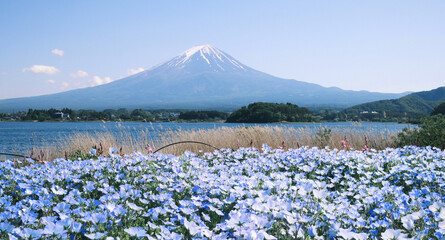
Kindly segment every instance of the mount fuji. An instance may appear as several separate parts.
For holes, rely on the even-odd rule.
[[[0,111],[25,110],[29,108],[39,109],[58,108],[88,109],[127,108],[131,109],[136,108],[156,109],[163,108],[211,109],[223,108],[232,109],[257,101],[274,102],[289,102],[303,106],[328,106],[345,107],[378,100],[398,98],[407,94],[394,94],[344,90],[334,87],[327,88],[316,84],[289,79],[282,79],[253,69],[241,63],[226,53],[210,45],[200,45],[192,48],[164,63],[142,72],[107,84],[53,94],[31,97],[0,100]]]

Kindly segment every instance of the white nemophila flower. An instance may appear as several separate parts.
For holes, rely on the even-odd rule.
[[[394,229],[387,228],[386,231],[381,234],[381,238],[384,240],[400,240],[407,239],[407,235],[401,232],[403,231]]]
[[[156,229],[160,228],[160,227],[156,225],[149,221],[148,220],[147,225],[152,229]]]
[[[314,196],[315,197],[319,199],[325,199],[328,195],[328,194],[324,189],[318,190],[319,189],[315,189],[311,192],[313,192]]]
[[[212,211],[219,215],[220,216],[224,216],[224,213],[218,209],[211,205],[208,205],[208,208]]]
[[[368,239],[369,235],[370,234],[364,233],[355,233],[354,236],[355,239],[358,240],[364,240]]]
[[[440,230],[442,230],[444,233],[442,234],[445,234],[445,225],[445,221],[440,221],[442,222],[439,222],[438,226]]]
[[[189,215],[193,213],[194,213],[195,210],[191,208],[183,207],[181,207],[180,210],[182,212],[185,214]]]
[[[68,192],[66,190],[56,185],[55,185],[51,187],[51,190],[54,194],[59,195],[64,195]]]
[[[423,217],[424,215],[425,217],[426,212],[424,210],[420,210],[418,211],[411,214],[411,215],[414,220],[417,220]]]
[[[314,168],[308,165],[304,165],[302,168],[303,171],[306,172],[311,172],[313,169]]]
[[[445,208],[442,208],[439,214],[439,218],[443,220],[445,220]]]
[[[288,224],[293,225],[297,222],[297,218],[296,214],[286,213],[288,214],[284,214],[284,217],[288,223]]]
[[[127,204],[129,207],[130,208],[136,211],[140,211],[144,209],[143,208],[136,205],[136,204],[129,202],[127,202]]]
[[[262,230],[257,231],[255,230],[251,230],[249,233],[251,239],[257,239],[264,240],[262,239],[271,240],[276,240],[277,238],[267,233],[266,231]]]
[[[342,238],[347,240],[356,238],[356,233],[350,230],[351,229],[346,229],[340,228],[338,231],[338,236],[342,237]]]
[[[112,155],[116,153],[117,151],[117,149],[113,147],[110,147],[109,150],[109,155]]]
[[[191,235],[195,235],[200,232],[200,228],[201,229],[195,222],[191,221],[189,221],[185,218],[183,218],[183,222],[184,226],[188,229]]]
[[[209,217],[207,214],[203,213],[202,216],[204,220],[209,222],[210,221],[211,221],[210,215]]]
[[[402,223],[404,228],[408,230],[412,230],[410,229],[414,228],[415,224],[415,219],[412,214],[405,216],[401,218]]]

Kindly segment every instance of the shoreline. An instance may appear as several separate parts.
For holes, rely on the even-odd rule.
[[[358,123],[356,124],[365,123],[395,123],[400,124],[417,125],[416,123],[406,122],[384,121],[331,121],[309,122],[289,122],[285,121],[281,122],[256,123],[247,122],[239,123],[220,121],[150,121],[99,121],[59,121],[39,121],[35,120],[25,121],[19,121],[7,120],[9,121],[0,120],[0,123],[4,122],[25,123],[216,123],[239,124],[312,124],[335,123]]]

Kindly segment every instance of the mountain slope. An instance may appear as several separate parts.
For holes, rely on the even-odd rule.
[[[143,72],[103,85],[42,96],[23,98],[0,100],[0,111],[23,110],[30,108],[60,108],[67,107],[75,109],[94,109],[117,108],[123,107],[130,108],[192,108],[196,109],[217,108],[236,108],[256,101],[273,102],[290,102],[303,106],[326,105],[343,107],[376,100],[398,98],[405,94],[398,94],[376,93],[364,91],[348,91],[337,88],[326,88],[319,85],[295,80],[278,78],[251,68],[241,63],[229,55],[210,45],[203,45],[191,48],[171,60]]]
[[[425,91],[412,93],[406,96],[402,97],[398,99],[377,101],[358,105],[348,108],[344,111],[350,112],[359,111],[374,111],[392,113],[408,113],[425,115],[430,113],[436,106],[445,101],[445,87],[439,87],[441,88],[434,89],[430,91]]]

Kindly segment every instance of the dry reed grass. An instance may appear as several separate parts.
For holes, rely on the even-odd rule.
[[[214,129],[182,130],[162,130],[162,132],[153,132],[147,129],[142,129],[135,135],[124,129],[117,134],[109,131],[101,133],[79,133],[72,135],[68,138],[44,149],[47,160],[68,156],[80,150],[84,153],[88,152],[92,146],[97,146],[101,143],[107,154],[110,147],[122,148],[122,152],[127,154],[135,152],[147,153],[146,148],[147,144],[157,149],[170,143],[189,140],[198,141],[213,145],[219,148],[226,148],[237,149],[241,147],[250,147],[261,148],[262,144],[266,144],[273,148],[283,147],[287,149],[292,148],[298,148],[302,146],[318,147],[323,148],[326,146],[339,149],[343,148],[341,141],[347,138],[347,144],[356,149],[363,149],[366,143],[369,148],[381,149],[389,146],[393,146],[393,135],[388,132],[368,131],[362,131],[355,129],[334,129],[330,132],[325,128],[320,129],[318,132],[308,128],[276,127],[270,126],[256,126],[254,127],[241,127],[237,128],[223,127]],[[159,152],[178,155],[187,150],[194,152],[205,151],[205,152],[212,151],[215,149],[199,144],[177,144],[164,149]]]

